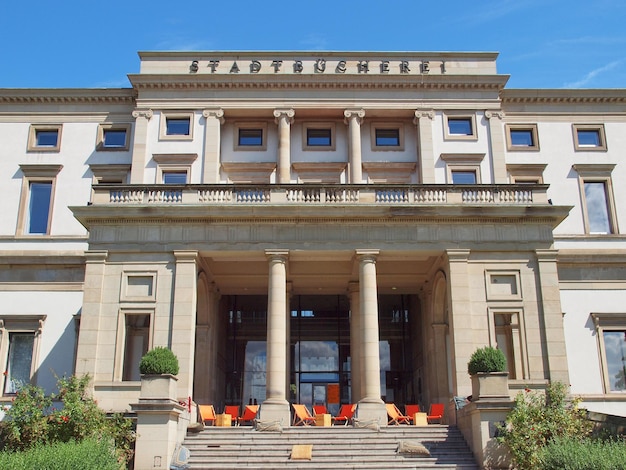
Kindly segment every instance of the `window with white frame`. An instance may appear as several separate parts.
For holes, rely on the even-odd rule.
[[[626,313],[592,313],[591,316],[594,322],[596,328],[599,347],[601,366],[605,393],[609,393],[626,392]]]
[[[29,129],[29,133],[27,151],[46,152],[60,152],[62,125],[58,124],[32,124]]]
[[[575,150],[580,151],[603,151],[607,150],[607,146],[605,136],[603,124],[573,124],[573,133]]]
[[[372,122],[370,130],[372,150],[379,151],[400,151],[404,150],[404,126],[398,122]]]
[[[193,136],[193,112],[174,112],[168,111],[161,114],[160,127],[160,140],[192,140]]]
[[[2,376],[2,387],[3,395],[11,395],[16,393],[22,385],[26,385],[34,382],[38,361],[39,341],[46,315],[1,315],[0,320],[0,357],[3,361],[4,369]]]
[[[20,168],[23,174],[22,185],[22,189],[17,231],[18,235],[46,235],[50,234],[53,203],[57,174],[62,169],[62,165],[28,165],[22,164]]]
[[[506,124],[506,131],[507,147],[509,151],[538,151],[539,149],[538,133],[536,124]]]
[[[471,113],[455,112],[447,112],[443,114],[444,122],[444,138],[447,140],[477,140],[476,123],[475,114]]]
[[[611,177],[611,173],[615,165],[611,164],[602,165],[600,164],[577,164],[572,167],[577,171],[581,196],[585,233],[592,234],[609,234],[618,233],[616,213],[613,196]]]
[[[125,124],[103,123],[98,126],[96,145],[96,149],[100,151],[125,151],[129,149],[130,132],[131,124]]]

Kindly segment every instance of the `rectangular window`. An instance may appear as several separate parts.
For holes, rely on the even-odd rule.
[[[49,218],[51,206],[52,182],[50,181],[46,182],[40,181],[38,182],[30,182],[29,187],[29,202],[27,216],[27,233],[34,234],[44,234],[48,233],[49,223]]]
[[[35,337],[34,333],[17,333],[9,332],[9,345],[8,356],[5,371],[5,375],[4,394],[15,394],[21,385],[29,384],[31,380],[32,363],[34,343]]]
[[[375,134],[375,138],[376,146],[392,146],[396,147],[400,145],[400,138],[398,129],[376,129]]]
[[[124,354],[123,381],[140,381],[139,363],[143,355],[147,352],[149,347],[150,327],[150,315],[125,315],[125,337]]]
[[[454,184],[477,184],[476,172],[475,171],[451,170],[452,182]]]
[[[506,124],[506,134],[508,150],[514,151],[521,150],[539,150],[537,131],[537,125],[528,125]]]
[[[174,112],[168,111],[161,114],[160,125],[160,134],[159,138],[162,140],[192,140],[193,136],[193,125],[192,127],[194,113],[190,112]]]
[[[400,122],[373,122],[370,129],[372,150],[385,151],[404,151],[404,125]]]
[[[584,181],[584,191],[586,206],[586,210],[589,229],[589,233],[596,234],[606,234],[611,233],[611,226],[609,214],[609,209],[607,195],[606,186],[604,181]]]
[[[166,118],[166,135],[188,136],[190,133],[190,122],[189,118]]]
[[[476,123],[475,115],[463,112],[456,112],[452,111],[443,114],[444,123],[444,136],[446,140],[477,140]]]
[[[573,125],[575,149],[578,150],[606,150],[607,148],[604,131],[604,127],[601,125],[578,125]]]
[[[29,130],[28,151],[51,152],[58,152],[60,149],[61,133],[62,125],[31,125]]]
[[[473,134],[471,119],[467,118],[448,118],[448,131],[450,135],[461,135],[468,136]]]
[[[330,128],[325,129],[323,128],[306,128],[307,136],[306,146],[310,147],[329,147],[332,145],[331,130]]]
[[[187,184],[187,172],[173,172],[165,171],[162,173],[163,179],[163,184]]]
[[[110,129],[103,131],[103,147],[108,148],[118,148],[126,146],[126,130]]]
[[[238,135],[238,145],[245,147],[259,147],[263,146],[263,129],[254,129],[240,128]]]
[[[604,353],[606,360],[607,378],[610,392],[618,392],[626,391],[626,330],[612,331],[603,330]]]

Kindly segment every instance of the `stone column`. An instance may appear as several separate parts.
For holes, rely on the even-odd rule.
[[[108,374],[104,371],[98,370],[96,364],[100,363],[98,356],[101,310],[103,303],[103,298],[106,261],[109,251],[88,251],[84,254],[86,259],[83,298],[83,303],[81,313],[76,362],[76,375],[90,374],[94,380],[111,380],[113,376],[112,372],[114,364],[113,358],[110,359],[110,369]]]
[[[365,112],[363,109],[348,109],[344,111],[345,121],[348,126],[349,140],[349,166],[350,170],[349,175],[349,183],[354,184],[359,184],[363,182],[362,173],[361,128]]]
[[[288,257],[288,250],[265,250],[269,261],[267,328],[266,391],[266,398],[261,407],[259,417],[263,421],[281,421],[284,427],[290,424],[290,412],[289,403],[286,398],[287,365],[287,307],[286,303],[287,299],[286,265]]]
[[[154,112],[150,109],[136,109],[132,112],[132,116],[136,119],[134,128],[133,139],[131,173],[130,184],[141,184],[145,183],[144,178],[146,162],[146,158],[148,131],[148,123]]]
[[[291,182],[290,142],[290,129],[294,119],[295,111],[292,109],[277,109],[273,112],[277,125],[278,123],[278,137],[279,141],[278,146],[277,183],[287,184]]]
[[[507,175],[505,155],[505,140],[502,122],[505,114],[501,111],[495,111],[487,110],[484,114],[486,119],[489,121],[489,131],[491,152],[493,171],[493,182],[496,184],[507,184]]]
[[[224,122],[224,111],[220,108],[208,108],[203,110],[203,115],[206,121],[205,128],[204,154],[203,157],[203,176],[202,183],[207,184],[215,184],[220,182],[220,159],[221,137],[221,126]]]
[[[471,395],[471,385],[470,378],[467,372],[467,363],[475,348],[472,334],[466,332],[472,328],[472,319],[469,282],[468,264],[471,250],[463,249],[451,249],[446,251],[449,264],[449,307],[450,311],[448,319],[451,336],[450,352],[452,360],[451,368],[452,388],[458,396],[467,396]]]
[[[197,262],[198,252],[191,250],[186,251],[174,251],[174,255],[176,264],[174,278],[172,337],[171,349],[178,357],[180,371],[178,375],[178,398],[186,398],[193,394],[193,378],[195,351],[195,339],[197,296]]]
[[[361,356],[361,373],[363,378],[357,416],[359,420],[366,421],[375,420],[381,425],[387,425],[387,415],[384,403],[381,398],[380,370],[378,309],[376,271],[376,260],[379,250],[356,250],[357,258],[359,262],[359,286],[360,295],[359,300],[361,316],[362,343]]]
[[[418,138],[418,152],[419,184],[435,184],[435,162],[433,142],[432,131],[432,123],[435,117],[434,110],[419,109],[415,111],[415,115],[414,122],[417,126]]]
[[[360,292],[358,283],[352,282],[348,286],[350,303],[350,329],[351,373],[351,401],[356,404],[361,398],[361,393],[363,377],[361,373],[361,356],[362,332],[360,306]]]
[[[558,250],[536,250],[538,265],[538,278],[537,282],[540,290],[540,314],[543,318],[543,326],[545,330],[545,348],[549,371],[549,380],[554,381],[560,381],[569,385],[569,377],[561,303],[560,302],[559,282],[557,268],[557,256]]]

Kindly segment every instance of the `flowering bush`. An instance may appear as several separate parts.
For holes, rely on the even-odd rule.
[[[516,396],[514,409],[508,415],[504,425],[500,427],[498,440],[507,445],[518,468],[523,469],[541,468],[540,463],[541,452],[552,439],[560,437],[581,440],[589,435],[592,430],[592,423],[585,418],[585,411],[577,408],[580,400],[575,399],[570,403],[566,403],[567,389],[564,383],[554,382],[547,387],[545,394],[540,392],[533,392],[527,389]]]

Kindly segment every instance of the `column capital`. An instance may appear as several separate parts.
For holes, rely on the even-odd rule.
[[[264,251],[267,258],[271,261],[275,260],[285,262],[288,260],[289,254],[289,250],[275,250],[269,249]]]
[[[486,119],[490,119],[494,117],[495,117],[501,120],[503,119],[505,115],[503,111],[499,110],[485,110],[484,114]]]
[[[224,124],[225,120],[223,117],[224,116],[224,112],[222,108],[205,108],[202,112],[203,117],[207,119],[209,118],[213,118],[219,121],[221,123],[219,124]]]
[[[276,109],[272,112],[275,118],[275,123],[279,123],[280,119],[286,119],[286,121],[290,124],[292,124],[294,120],[295,112],[293,109]]]
[[[101,263],[105,262],[108,257],[108,250],[87,250],[84,254],[87,263]]]
[[[139,108],[132,111],[132,117],[136,119],[140,117],[150,120],[153,116],[153,110],[148,108],[139,109]]]
[[[414,113],[414,118],[413,123],[417,125],[418,124],[420,119],[423,118],[428,118],[432,121],[435,117],[435,113],[433,109],[417,109]]]
[[[379,255],[380,251],[381,250],[375,249],[367,249],[363,250],[355,250],[356,255],[360,262],[361,261],[367,261],[376,262],[377,256]]]
[[[195,262],[198,258],[198,250],[177,250],[173,252],[176,262]]]
[[[362,124],[363,119],[365,115],[365,111],[362,109],[347,109],[345,110],[344,111],[344,117],[345,117],[344,121],[347,125],[348,124],[350,120],[355,120],[359,125]]]
[[[447,249],[446,252],[449,262],[468,262],[470,254],[470,249]]]

